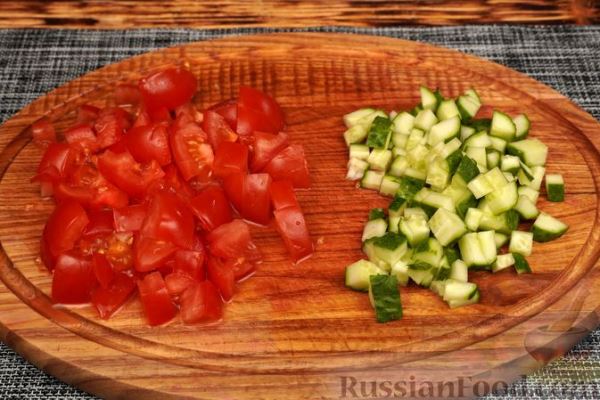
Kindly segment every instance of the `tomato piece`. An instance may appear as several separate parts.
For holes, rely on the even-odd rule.
[[[110,146],[108,148],[110,151],[116,154],[120,154],[129,151],[126,141],[122,138],[121,140]]]
[[[255,132],[254,137],[253,154],[251,162],[251,171],[256,172],[262,170],[274,157],[288,145],[288,135],[284,133],[275,134],[260,132]]]
[[[276,210],[274,213],[277,230],[282,238],[289,254],[294,262],[298,262],[306,258],[312,254],[314,249],[303,214],[299,207],[292,207]]]
[[[223,117],[219,114],[213,111],[207,110],[204,114],[204,118],[202,122],[202,128],[207,133],[210,144],[212,145],[215,151],[217,151],[222,143],[227,142],[236,142],[238,137],[238,136],[232,129]]]
[[[135,85],[123,83],[116,86],[113,95],[114,100],[117,105],[135,105],[139,103],[141,99],[141,94],[139,88]]]
[[[101,210],[97,211],[93,211],[88,213],[89,223],[84,231],[83,236],[87,236],[100,235],[112,233],[114,229],[113,222],[113,210]]]
[[[213,172],[215,176],[222,178],[234,173],[246,173],[248,169],[248,147],[241,143],[223,142],[215,153],[213,168]]]
[[[167,127],[163,124],[154,124],[152,125],[140,126],[131,128],[125,136],[125,142],[128,149],[135,160],[140,163],[148,163],[154,160],[163,166],[171,163],[171,155]]]
[[[101,319],[108,319],[129,299],[135,288],[136,284],[133,278],[123,273],[117,273],[109,287],[99,287],[94,290],[91,295],[91,300]]]
[[[205,279],[206,274],[204,266],[205,262],[205,257],[204,250],[200,251],[190,250],[177,250],[174,257],[174,272],[185,274],[198,281]]]
[[[185,198],[190,198],[194,196],[195,192],[191,185],[183,179],[177,168],[174,164],[170,164],[164,168],[165,176],[161,183],[162,189],[169,189],[174,192]]]
[[[81,124],[75,125],[68,129],[63,132],[66,141],[71,145],[76,145],[84,149],[94,152],[99,149],[99,143],[93,128],[90,124],[83,123]]]
[[[221,297],[217,288],[211,281],[204,281],[195,284],[190,287],[182,294],[180,299],[181,311],[181,317],[185,324],[191,324],[201,322],[213,322],[222,319],[222,309],[223,307]]]
[[[62,253],[73,248],[75,244],[81,237],[89,221],[86,211],[79,203],[72,201],[67,201],[58,204],[47,220],[43,235],[46,241],[51,255],[56,258]]]
[[[43,145],[47,145],[50,143],[56,142],[56,133],[53,125],[50,120],[46,117],[42,117],[31,125],[31,131],[33,138],[34,142]]]
[[[155,270],[163,266],[166,261],[170,259],[177,249],[175,245],[170,242],[141,236],[134,240],[133,254],[134,258],[133,262],[136,270],[140,272],[146,272]]]
[[[184,179],[188,181],[192,178],[198,176],[205,177],[209,176],[213,163],[214,159],[213,149],[206,141],[206,135],[196,123],[192,122],[179,127],[173,126],[170,138],[171,148],[175,162]]]
[[[282,130],[284,126],[284,119],[282,110],[273,98],[259,90],[245,86],[240,86],[237,109],[237,133],[241,135],[249,135],[257,131],[276,134]]]
[[[143,279],[137,282],[140,298],[148,323],[152,326],[161,325],[171,320],[177,314],[177,309],[171,298],[167,289],[163,278],[159,272],[152,272],[144,277]]]
[[[143,196],[148,186],[153,182],[163,177],[164,173],[159,164],[154,160],[146,164],[140,164],[135,161],[131,154],[127,152],[116,154],[108,150],[98,157],[98,167],[101,173],[106,179],[131,196],[135,197],[139,197]]]
[[[206,236],[209,246],[210,253],[215,256],[227,259],[231,259],[243,257],[247,255],[248,250],[255,246],[251,240],[250,230],[247,224],[241,220],[237,219],[229,223],[222,225],[211,232]]]
[[[48,242],[43,234],[40,240],[40,258],[44,266],[50,271],[54,270],[56,259],[57,257],[52,254],[50,250]]]
[[[65,252],[58,257],[56,263],[53,274],[51,294],[52,292],[52,298],[55,303],[68,304],[78,304],[85,303],[90,301],[90,294],[95,284],[95,279],[91,260],[87,257],[78,254],[73,252]]]
[[[78,108],[77,113],[77,124],[86,124],[93,123],[97,118],[100,112],[100,108],[87,104],[83,104]]]
[[[233,297],[235,286],[235,278],[233,269],[224,264],[218,259],[213,257],[209,257],[207,267],[208,278],[213,282],[218,289],[224,301],[227,302]]]
[[[147,206],[143,204],[137,204],[113,210],[113,219],[114,229],[118,232],[134,232],[140,230],[147,213]]]
[[[237,99],[230,99],[212,106],[207,109],[213,111],[217,113],[222,116],[232,129],[235,129],[237,124]]]
[[[94,275],[97,281],[101,285],[99,286],[105,289],[109,287],[113,281],[115,274],[113,270],[113,267],[108,259],[104,254],[98,253],[94,253],[92,256],[92,263]]]
[[[236,259],[229,259],[224,262],[225,267],[231,269],[233,272],[236,283],[244,280],[252,275],[255,271],[255,265],[247,260],[246,258],[240,258]]]
[[[106,108],[101,110],[94,124],[94,127],[100,148],[106,148],[120,141],[125,131],[129,128],[131,124],[129,120],[130,116],[126,111],[118,107],[113,108]]]
[[[172,67],[161,71],[153,73],[141,79],[138,86],[139,86],[144,103],[151,109],[156,110],[164,107],[170,110],[172,110],[190,101],[197,90],[197,81],[194,75],[189,71],[182,68]]]
[[[164,279],[168,291],[171,296],[178,296],[182,294],[182,293],[196,282],[193,278],[188,275],[184,273],[178,272],[173,272],[166,275]]]
[[[223,179],[223,188],[229,200],[236,210],[241,211],[243,202],[243,190],[244,186],[245,174],[239,173],[234,173],[229,175]]]
[[[228,201],[222,188],[218,186],[208,186],[197,196],[190,200],[190,205],[193,212],[199,220],[201,227],[206,231],[211,231],[219,226],[232,220],[231,210]]]
[[[259,224],[267,225],[271,218],[270,188],[272,180],[268,174],[261,173],[259,174],[249,174],[244,179],[241,211],[241,215],[246,219]]]
[[[195,237],[195,227],[194,218],[192,213],[187,206],[176,194],[167,191],[157,193],[151,198],[147,215],[142,225],[140,232],[142,236],[170,242],[180,247],[189,248],[194,245]]]
[[[301,145],[291,145],[274,157],[267,165],[263,171],[271,175],[274,180],[290,180],[295,188],[310,188],[310,176],[303,148]]]
[[[270,195],[272,204],[274,209],[277,210],[282,209],[288,207],[299,207],[292,183],[288,180],[282,180],[278,181],[274,181],[271,185]]]
[[[74,151],[66,143],[51,143],[46,150],[41,160],[37,170],[37,175],[32,179],[49,182],[55,182],[64,179],[71,170],[73,168],[76,156]]]

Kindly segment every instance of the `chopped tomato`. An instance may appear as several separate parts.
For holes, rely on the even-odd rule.
[[[284,133],[275,134],[260,132],[255,132],[254,135],[255,140],[253,147],[253,154],[251,164],[251,171],[256,172],[262,170],[274,157],[288,145],[288,135]]]
[[[113,108],[106,108],[101,110],[94,124],[94,128],[100,148],[106,148],[120,141],[126,130],[130,127],[129,114],[121,108],[117,107]]]
[[[87,214],[83,207],[75,201],[66,201],[57,205],[53,212],[49,217],[44,230],[43,236],[47,243],[50,254],[55,258],[65,251],[73,249],[74,245],[81,237],[89,221]]]
[[[189,71],[183,68],[171,67],[158,72],[153,73],[141,79],[139,83],[139,87],[145,104],[151,111],[163,108],[173,110],[191,100],[197,89],[197,81],[194,75]]]
[[[164,168],[165,174],[163,179],[158,186],[159,186],[161,190],[170,190],[178,194],[184,198],[190,198],[194,196],[195,192],[191,185],[183,179],[176,166],[171,164]],[[150,188],[148,192],[153,192]],[[154,189],[159,189],[158,187]]]
[[[224,178],[223,183],[223,188],[225,191],[229,200],[234,207],[237,211],[241,211],[243,202],[243,190],[245,177],[246,175],[242,173],[233,173]]]
[[[93,128],[90,124],[86,123],[82,123],[74,126],[66,130],[63,134],[67,143],[72,145],[76,145],[84,149],[86,149],[94,153],[99,147],[98,141]]]
[[[55,303],[68,304],[78,304],[85,303],[90,301],[90,293],[95,284],[95,279],[91,260],[87,257],[78,254],[74,252],[65,252],[58,257],[55,265],[52,282],[52,298]]]
[[[167,128],[165,124],[154,124],[149,125],[134,127],[129,130],[125,137],[125,142],[128,149],[135,160],[140,163],[148,163],[154,160],[163,166],[171,163],[171,155]]]
[[[208,278],[217,286],[222,297],[225,302],[229,301],[233,296],[235,285],[235,278],[233,269],[228,266],[223,264],[220,260],[214,257],[209,257],[207,265]]]
[[[110,262],[104,254],[99,253],[95,253],[92,257],[92,262],[94,275],[97,281],[101,287],[105,289],[109,287],[113,281],[115,274],[112,266]]]
[[[295,206],[292,206],[274,211],[276,227],[283,240],[289,254],[294,262],[300,261],[313,254],[313,244],[310,237],[303,214],[299,207]]]
[[[113,222],[115,231],[120,232],[134,232],[140,230],[147,213],[147,206],[144,204],[137,204],[113,210]]]
[[[141,236],[134,240],[134,258],[133,262],[136,270],[140,272],[146,272],[155,270],[163,266],[166,261],[169,260],[177,249],[175,245],[170,242]]]
[[[224,178],[233,173],[246,173],[248,169],[248,150],[247,146],[241,143],[223,142],[215,154],[213,169],[214,175],[221,178]]]
[[[239,135],[237,135],[222,116],[216,112],[208,110],[204,113],[204,118],[202,122],[202,128],[207,133],[209,141],[215,151],[217,151],[223,142],[236,142]]]
[[[261,173],[259,174],[250,174],[246,176],[244,180],[241,210],[241,215],[246,219],[253,222],[264,225],[268,224],[271,218],[270,188],[272,180],[268,174]]]
[[[237,99],[231,99],[220,103],[208,108],[208,110],[213,111],[217,113],[223,117],[232,129],[235,129],[237,124]]]
[[[291,145],[274,157],[267,165],[263,171],[271,176],[275,180],[290,180],[295,188],[310,188],[310,179],[307,162],[306,161],[304,151],[301,145]]]
[[[94,290],[91,295],[91,300],[101,319],[107,319],[111,316],[124,304],[134,291],[136,285],[134,279],[123,273],[117,273],[109,287],[99,287]]]
[[[89,222],[83,234],[85,236],[101,235],[106,234],[112,233],[114,229],[113,222],[113,210],[107,209],[109,210],[103,209],[105,210],[93,211],[88,213]]]
[[[242,281],[247,278],[255,272],[255,265],[247,260],[246,258],[240,258],[236,259],[225,260],[225,264],[226,268],[230,268],[233,272],[236,282]]]
[[[196,280],[204,280],[206,275],[204,266],[205,262],[205,257],[204,250],[200,251],[194,250],[177,250],[174,256],[174,271],[187,275]]]
[[[189,248],[194,244],[195,238],[195,226],[193,215],[186,205],[176,194],[167,191],[156,193],[151,199],[147,214],[140,231],[141,235],[146,237],[170,242],[180,247]]]
[[[222,225],[211,232],[206,237],[209,245],[210,253],[217,257],[228,259],[234,259],[243,257],[247,257],[249,250],[256,249],[251,240],[250,230],[247,224],[241,220],[237,219],[229,223]]]
[[[181,318],[187,324],[191,324],[201,322],[213,322],[222,319],[222,304],[221,297],[217,288],[211,281],[204,281],[195,284],[188,288],[181,296],[180,302],[181,306]]]
[[[63,180],[71,171],[74,165],[75,159],[75,152],[66,143],[51,143],[46,150],[38,167],[37,174],[33,179],[34,180],[49,182],[55,182],[59,180]]]
[[[145,164],[140,164],[135,161],[131,154],[127,152],[116,154],[108,150],[98,157],[98,167],[103,176],[109,181],[131,196],[135,197],[139,197],[143,196],[148,186],[153,182],[163,177],[164,173],[159,164],[155,161]]]
[[[205,142],[206,135],[198,125],[193,122],[178,128],[173,127],[170,138],[171,148],[175,162],[184,179],[187,181],[196,176],[205,177],[209,176],[213,164],[214,156],[212,148],[209,144]]]
[[[171,298],[167,289],[163,278],[159,272],[154,272],[147,275],[141,280],[137,282],[139,294],[148,323],[152,326],[160,325],[170,321],[176,315],[177,309]]]
[[[287,180],[281,180],[277,181],[274,181],[271,185],[270,195],[272,204],[274,209],[277,210],[282,209],[288,207],[299,207],[292,183]]]
[[[182,294],[186,289],[193,285],[196,281],[191,277],[187,274],[175,271],[166,275],[164,279],[168,291],[171,296],[178,296]]]
[[[284,126],[283,112],[279,106],[272,97],[259,90],[245,86],[241,86],[239,92],[237,111],[237,126],[236,131],[241,135],[249,135],[257,131],[276,134],[282,130]]]
[[[83,104],[78,108],[77,113],[77,124],[86,124],[93,123],[97,118],[99,114],[100,110],[99,108],[92,105],[87,104]]]
[[[134,105],[139,103],[141,99],[141,94],[139,88],[135,85],[123,83],[116,86],[113,95],[113,97],[117,105]]]
[[[197,196],[190,200],[190,205],[194,213],[200,222],[200,226],[206,231],[211,231],[219,226],[232,220],[231,208],[223,190],[218,186],[208,186]]]
[[[53,125],[49,119],[45,117],[42,117],[31,125],[31,131],[33,138],[34,142],[43,145],[47,145],[50,143],[56,142],[56,133]]]

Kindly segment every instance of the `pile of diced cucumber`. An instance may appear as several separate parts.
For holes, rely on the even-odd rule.
[[[387,210],[375,209],[371,211],[362,236],[363,250],[369,260],[360,260],[346,267],[346,286],[355,290],[368,291],[378,321],[385,322],[401,318],[402,312],[398,285],[406,286],[410,279],[418,285],[429,288],[453,308],[478,302],[480,294],[477,285],[468,281],[468,270],[487,270],[495,272],[512,267],[520,274],[532,272],[525,257],[531,255],[533,241],[544,242],[556,239],[566,232],[567,225],[536,207],[540,189],[545,176],[547,198],[551,201],[564,201],[564,184],[561,174],[546,174],[547,146],[538,139],[528,137],[530,122],[525,113],[512,117],[496,109],[491,119],[474,118],[481,106],[480,96],[472,88],[456,99],[445,99],[439,92],[420,87],[421,103],[410,111],[386,113],[372,108],[360,109],[344,116],[347,129],[343,136],[349,148],[347,179],[359,181],[362,188],[374,190],[393,198]],[[519,221],[534,220],[530,232],[518,230]]]

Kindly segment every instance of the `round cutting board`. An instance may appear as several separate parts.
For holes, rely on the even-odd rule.
[[[186,45],[142,55],[92,72],[63,86],[30,104],[0,128],[0,280],[0,331],[2,340],[44,371],[82,389],[107,398],[289,399],[395,397],[471,396],[504,389],[509,382],[563,354],[598,324],[600,293],[593,288],[600,283],[599,242],[600,124],[552,89],[505,67],[457,52],[415,42],[364,36],[302,33],[238,37]],[[318,249],[313,257],[298,266],[292,266],[274,229],[253,227],[253,233],[266,258],[255,276],[239,285],[234,301],[226,306],[224,322],[208,326],[184,326],[178,319],[165,326],[150,328],[143,323],[139,302],[134,298],[110,321],[99,320],[90,308],[58,308],[49,303],[50,275],[39,265],[38,244],[44,222],[52,208],[51,201],[40,199],[38,186],[29,182],[42,153],[30,141],[29,124],[46,114],[60,128],[72,122],[75,108],[84,102],[102,106],[111,102],[110,93],[116,82],[133,82],[150,69],[173,63],[187,65],[198,76],[200,91],[195,100],[201,107],[234,97],[240,84],[261,88],[274,96],[283,107],[292,141],[304,145],[313,181],[312,189],[297,194]],[[344,179],[347,156],[342,138],[344,113],[369,105],[389,110],[408,109],[418,102],[418,86],[438,87],[446,96],[455,96],[474,86],[486,104],[514,114],[526,111],[532,122],[531,134],[549,145],[548,172],[562,173],[566,182],[566,202],[550,203],[540,196],[540,208],[568,223],[571,229],[558,241],[535,245],[530,261],[534,274],[517,276],[513,271],[471,274],[482,290],[481,304],[451,310],[429,290],[413,287],[402,288],[404,319],[388,324],[376,324],[367,296],[344,288],[344,267],[361,257],[360,234],[369,209],[390,202],[373,192],[360,190]]]

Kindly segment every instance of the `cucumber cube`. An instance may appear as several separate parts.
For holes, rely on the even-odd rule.
[[[554,202],[560,202],[564,201],[564,181],[562,175],[558,174],[547,174],[545,180],[547,195],[548,200]]]

